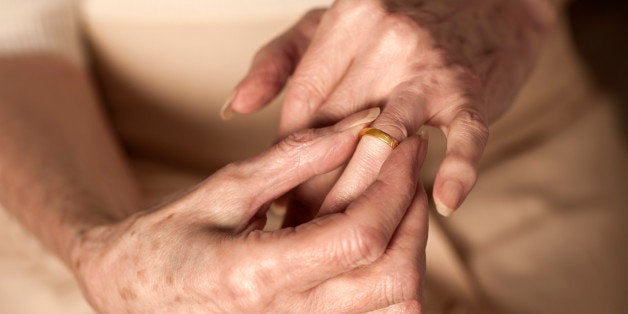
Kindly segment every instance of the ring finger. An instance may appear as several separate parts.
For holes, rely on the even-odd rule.
[[[378,137],[366,135],[362,137],[354,153],[345,170],[326,197],[319,212],[320,216],[343,210],[348,204],[365,190],[376,178],[382,165],[394,148]],[[421,96],[420,92],[408,84],[402,84],[396,90],[385,105],[379,117],[372,123],[372,127],[382,131],[397,141],[402,141],[409,135],[416,133],[427,119],[426,115],[422,110]],[[427,135],[422,133],[421,135],[424,139]]]

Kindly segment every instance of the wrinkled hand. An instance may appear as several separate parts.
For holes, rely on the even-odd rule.
[[[477,0],[473,1],[409,0],[337,0],[329,10],[314,10],[305,15],[295,26],[259,50],[247,75],[236,87],[233,97],[224,107],[223,117],[256,111],[271,101],[286,85],[280,129],[280,137],[307,127],[325,125],[365,108],[377,106],[382,108],[382,115],[372,124],[400,140],[416,132],[424,124],[440,128],[448,138],[446,154],[435,179],[433,193],[439,212],[447,216],[461,205],[476,181],[478,164],[488,139],[488,125],[506,111],[529,71],[545,30],[551,19],[551,11],[543,1],[527,1]],[[318,208],[321,202],[323,214],[336,211],[358,195],[375,179],[380,167],[390,152],[390,147],[365,137],[341,177],[340,172],[308,182],[297,191],[300,202]],[[336,178],[338,183],[329,191]]]
[[[368,110],[353,115],[333,126],[322,129],[301,131],[288,137],[258,157],[223,168],[186,195],[158,209],[139,213],[121,222],[89,229],[73,249],[72,262],[87,298],[98,311],[110,313],[132,312],[136,313],[175,312],[189,313],[208,312],[246,313],[251,312],[362,312],[390,306],[418,311],[420,284],[424,271],[427,220],[426,207],[426,194],[416,180],[418,169],[425,156],[426,142],[414,137],[403,142],[383,167],[377,181],[341,213],[329,215],[300,226],[271,232],[262,231],[269,202],[310,178],[338,167],[350,157],[358,141],[358,132],[377,116],[378,110]]]

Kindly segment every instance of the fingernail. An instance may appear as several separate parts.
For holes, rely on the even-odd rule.
[[[442,215],[446,217],[449,217],[459,205],[463,193],[462,186],[458,182],[449,180],[445,182],[442,187],[441,194],[444,196],[439,199],[434,199],[437,211]]]
[[[445,217],[449,217],[452,214],[454,210],[448,207],[442,203],[437,199],[435,199],[435,203],[436,209],[438,213]]]
[[[236,94],[235,90],[227,99],[221,108],[220,113],[221,118],[224,120],[228,120],[232,118],[236,113],[231,107],[231,104],[235,98]]]
[[[421,127],[418,133],[419,136],[422,140],[427,141],[429,138],[429,133],[425,127]]]
[[[370,109],[359,112],[352,115],[340,122],[337,127],[340,131],[344,131],[355,127],[360,125],[364,125],[369,123],[375,120],[379,116],[380,112],[380,107],[375,107]]]
[[[423,156],[423,155],[427,153],[428,147],[429,137],[429,133],[425,127],[421,127],[418,133],[418,135],[421,141],[420,146],[420,152],[419,154]]]

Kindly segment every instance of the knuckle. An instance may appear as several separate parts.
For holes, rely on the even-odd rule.
[[[301,107],[301,110],[305,110],[308,112],[313,112],[321,101],[326,98],[325,94],[322,87],[323,86],[322,82],[317,82],[320,80],[315,77],[307,77],[307,79],[303,78],[291,81],[285,96],[285,103],[293,106],[297,105]],[[328,77],[325,75],[317,76],[318,77]]]
[[[318,110],[313,117],[311,126],[317,128],[328,126],[340,120],[342,117],[341,113],[332,106],[325,105]]]
[[[394,138],[400,141],[404,139],[408,136],[408,129],[405,124],[407,119],[407,117],[401,114],[394,112],[394,110],[387,110],[383,112],[373,124],[373,126],[382,130],[390,135]]]
[[[215,177],[218,177],[222,179],[221,182],[234,183],[240,182],[248,177],[247,171],[248,167],[248,163],[241,161],[233,162],[226,165],[217,173]]]
[[[381,58],[383,56],[395,56],[408,55],[416,50],[419,45],[420,40],[425,37],[422,30],[418,26],[412,18],[399,14],[391,14],[386,16],[382,19],[380,32],[379,30],[377,49],[378,53],[377,56]]]
[[[383,232],[375,228],[363,226],[358,226],[348,230],[349,234],[342,239],[341,250],[349,266],[358,266],[371,264],[383,254],[387,245],[387,239]]]
[[[248,264],[240,263],[236,266],[223,273],[223,289],[228,293],[229,299],[236,300],[236,307],[242,309],[255,309],[264,308],[268,303],[271,298],[269,297],[270,291],[268,284],[272,278],[270,278],[268,270],[251,261]]]
[[[316,137],[316,133],[314,129],[308,129],[292,133],[285,137],[282,141],[277,144],[277,149],[284,153],[291,155],[296,154],[310,144]]]
[[[414,36],[414,35],[418,25],[414,19],[404,14],[396,13],[389,13],[383,20],[384,25],[386,25],[386,33],[390,35],[394,38],[408,38],[410,34]]]
[[[277,144],[275,148],[279,153],[281,161],[290,161],[291,169],[307,172],[315,172],[315,169],[311,169],[311,159],[308,154],[304,154],[313,143],[317,135],[315,129],[308,129],[293,133],[292,133],[285,137],[282,141]]]
[[[391,96],[390,103],[397,104],[407,104],[414,105],[421,101],[424,96],[423,93],[423,87],[421,82],[415,82],[411,80],[402,83],[397,86],[393,92],[394,94]]]
[[[248,161],[241,161],[228,164],[222,168],[197,188],[193,193],[198,196],[204,199],[210,199],[217,197],[216,199],[234,201],[238,195],[242,195],[241,190],[242,188],[257,170],[257,167]]]
[[[396,304],[413,300],[418,300],[420,290],[420,279],[417,271],[403,272],[396,270],[393,274],[388,274],[380,281],[381,285],[380,292],[382,297],[389,304]]]
[[[488,140],[489,134],[489,129],[488,124],[481,113],[475,108],[465,107],[457,113],[456,117],[458,121],[461,125],[461,129],[465,132],[472,137],[473,141],[479,145],[484,146]]]
[[[354,23],[360,21],[364,21],[368,18],[377,18],[384,15],[386,11],[383,5],[378,1],[345,0],[339,0],[334,2],[329,13],[332,13],[331,17],[335,20],[340,21],[346,21],[349,23]]]

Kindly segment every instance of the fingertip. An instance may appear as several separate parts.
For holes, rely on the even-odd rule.
[[[232,92],[223,105],[220,110],[220,117],[224,120],[230,120],[236,113],[233,109],[231,105],[233,102],[236,96],[237,92],[235,91],[233,92]]]
[[[437,212],[441,215],[445,217],[449,217],[454,211],[454,210],[448,207],[442,203],[439,199],[435,199],[435,205]]]
[[[453,180],[450,179],[443,182],[435,193],[434,200],[437,212],[443,216],[448,217],[457,209],[458,209],[462,202],[465,197],[465,192],[461,184]]]
[[[363,127],[375,120],[380,114],[380,110],[377,106],[376,107],[361,111],[357,113],[353,114],[337,123],[334,128],[340,131],[348,130],[353,128],[359,126]]]
[[[425,127],[421,127],[423,128],[420,128],[419,132],[417,133],[420,138],[424,141],[428,141],[429,139],[429,133]]]
[[[235,89],[231,96],[227,100],[224,106],[225,111],[225,115],[229,118],[236,114],[248,114],[256,112],[270,103],[282,90],[291,71],[283,70],[277,70],[263,62],[260,64],[254,64],[247,75],[237,84]]]
[[[257,82],[253,81],[246,77],[236,88],[229,98],[225,102],[225,103],[221,109],[221,117],[226,120],[230,119],[237,114],[248,114],[256,112],[264,107],[275,97],[278,92],[274,87],[269,87]]]
[[[421,141],[420,146],[419,153],[420,159],[421,165],[425,159],[426,158],[429,144],[429,135],[428,131],[424,128],[421,128],[417,134]]]

